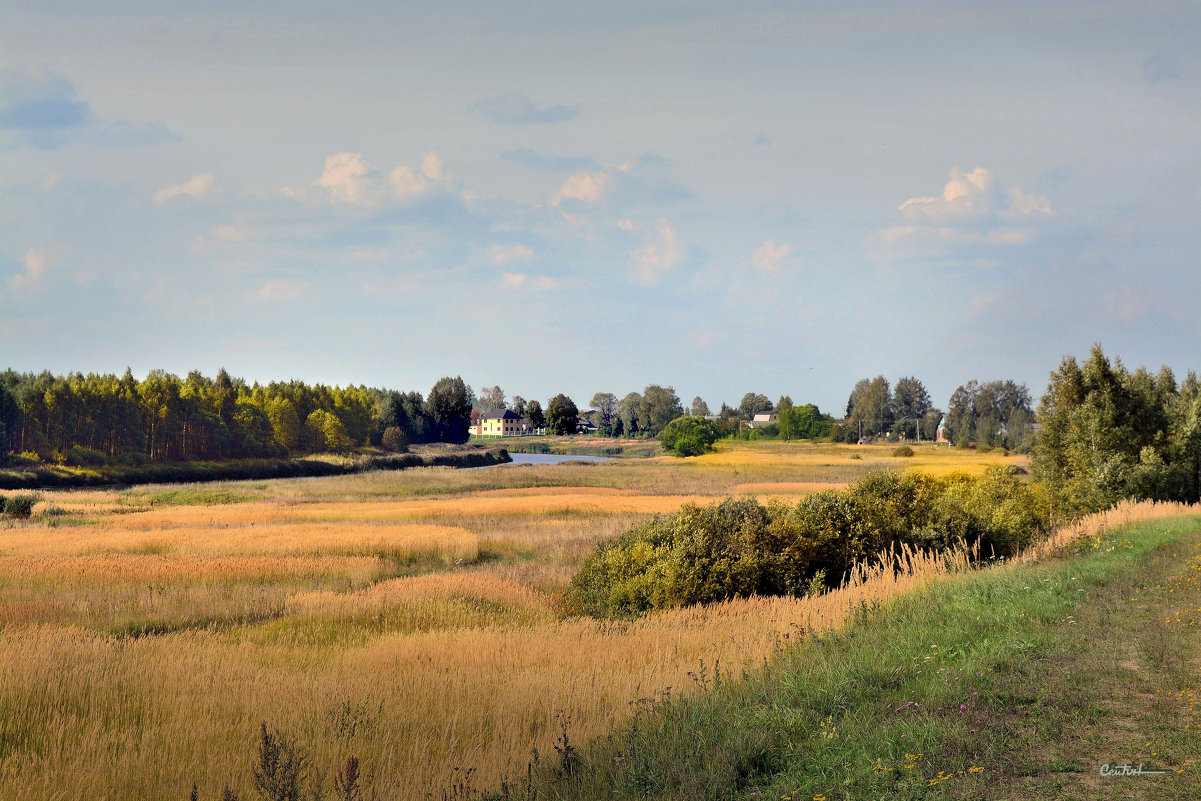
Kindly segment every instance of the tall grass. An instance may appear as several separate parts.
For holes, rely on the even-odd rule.
[[[962,561],[906,553],[897,564],[858,574],[836,592],[812,598],[742,599],[615,622],[558,618],[557,597],[594,544],[684,502],[728,494],[740,484],[746,493],[803,495],[813,483],[842,484],[866,470],[872,459],[845,460],[844,451],[797,447],[758,460],[752,447],[739,445],[709,463],[629,459],[590,467],[496,467],[468,472],[433,468],[317,478],[135,488],[129,491],[48,492],[29,520],[0,519],[0,798],[92,799],[185,798],[195,781],[203,798],[219,797],[224,782],[250,799],[249,757],[264,719],[304,746],[316,767],[332,774],[353,753],[382,799],[434,798],[471,768],[477,786],[495,785],[518,774],[533,750],[554,754],[557,715],[567,715],[572,739],[581,743],[613,732],[648,698],[694,686],[699,664],[754,669],[798,636],[837,628],[858,608],[963,567]],[[64,509],[66,516],[40,515],[49,505]]]

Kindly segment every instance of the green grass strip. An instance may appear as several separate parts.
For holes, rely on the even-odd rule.
[[[697,671],[699,691],[650,701],[631,726],[607,741],[568,755],[539,788],[538,798],[834,801],[840,799],[1198,798],[1201,791],[1201,717],[1193,698],[1201,689],[1201,516],[1154,521],[1119,530],[1088,551],[1033,566],[1012,565],[939,581],[877,609],[864,609],[842,632],[807,639],[778,653],[765,668],[736,678]],[[1140,766],[1157,774],[1107,775]]]

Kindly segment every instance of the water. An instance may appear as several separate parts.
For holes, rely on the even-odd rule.
[[[536,465],[557,464],[568,461],[607,462],[613,458],[587,455],[549,454],[510,453],[514,464],[532,464]]]

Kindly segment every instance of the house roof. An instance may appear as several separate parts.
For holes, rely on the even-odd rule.
[[[754,415],[753,422],[772,422],[776,415],[775,411],[768,413],[761,413]]]
[[[496,419],[507,419],[518,420],[522,417],[509,409],[503,409],[499,410],[494,410],[481,413],[481,418],[485,420]]]

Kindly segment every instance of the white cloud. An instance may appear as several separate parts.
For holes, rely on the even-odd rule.
[[[633,231],[635,228],[635,224],[631,218],[625,218],[618,221],[617,225],[620,229],[628,231]]]
[[[1053,211],[1046,197],[1028,194],[1016,186],[1007,191],[1010,200],[1009,207],[1002,212],[1003,218],[1012,221],[1018,221],[1040,216],[1053,216]]]
[[[574,199],[586,203],[593,204],[599,201],[607,191],[611,183],[610,176],[603,171],[578,173],[569,177],[552,198],[551,205],[558,206],[564,199]]]
[[[437,184],[445,183],[446,179],[443,162],[436,152],[429,152],[423,158],[420,172],[409,165],[401,165],[389,172],[389,181],[395,197],[402,202],[422,196]]]
[[[647,286],[656,286],[664,276],[678,265],[686,253],[686,248],[680,240],[676,231],[665,218],[661,218],[656,222],[654,239],[634,253],[634,264],[631,270],[630,278],[635,283]]]
[[[344,152],[331,155],[326,158],[322,176],[313,184],[326,190],[332,203],[366,206],[375,204],[380,197],[376,186],[378,174],[374,166],[365,160],[361,154]]]
[[[790,244],[784,243],[777,247],[773,240],[768,239],[755,251],[752,257],[752,264],[759,272],[767,274],[778,272],[781,267],[787,262],[790,252]]]
[[[323,199],[333,204],[375,208],[395,199],[403,203],[424,196],[437,186],[446,186],[450,179],[437,152],[425,153],[419,168],[408,165],[399,165],[385,175],[361,154],[346,152],[331,155],[326,158],[322,175],[312,186],[317,188],[316,195],[312,188],[284,188],[279,191],[282,195],[302,200]]]
[[[8,282],[9,288],[16,291],[34,288],[40,281],[47,267],[56,262],[61,248],[40,249],[32,248],[27,251],[22,263],[23,271],[11,277]]]
[[[177,197],[189,197],[199,199],[221,192],[214,174],[198,174],[183,183],[162,189],[156,192],[153,198],[155,204],[161,206]]]
[[[429,152],[423,157],[422,166],[422,172],[425,177],[434,182],[441,182],[444,180],[443,171],[443,163],[437,152]]]
[[[995,178],[990,171],[979,167],[966,174],[956,167],[951,170],[950,179],[945,186],[941,196],[910,198],[898,207],[907,220],[936,222],[951,222],[989,216],[994,211]]]
[[[1034,225],[1055,215],[1048,198],[1028,193],[1015,186],[1002,191],[993,173],[980,166],[969,172],[954,168],[950,171],[950,178],[940,195],[912,197],[897,208],[908,223],[878,230],[870,239],[871,243],[888,247],[910,242],[931,245],[962,245],[981,244],[1007,246],[1028,244],[1036,239],[1038,232]]]
[[[487,248],[487,257],[495,264],[507,264],[516,261],[530,260],[534,255],[533,250],[522,244],[503,245],[495,244]]]

